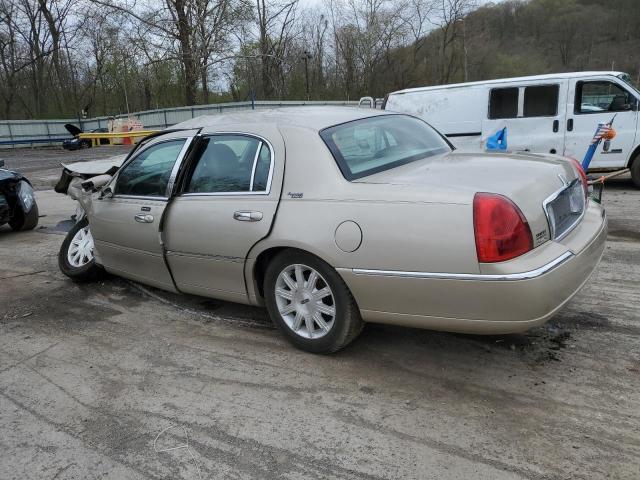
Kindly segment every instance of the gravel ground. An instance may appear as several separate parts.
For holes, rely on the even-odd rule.
[[[334,356],[315,356],[293,350],[273,328],[262,310],[199,298],[171,296],[114,278],[88,285],[74,285],[58,272],[56,254],[63,237],[54,228],[74,211],[73,202],[50,191],[38,191],[42,229],[18,234],[0,229],[0,479],[75,478],[145,479],[266,478],[317,479],[639,479],[640,473],[640,194],[627,179],[612,180],[604,196],[610,220],[610,234],[602,263],[584,289],[549,324],[523,335],[478,337],[372,325],[348,348]],[[35,151],[11,159],[37,179],[68,152],[39,161]]]

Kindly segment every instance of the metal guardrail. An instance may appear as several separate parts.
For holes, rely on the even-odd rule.
[[[37,139],[29,138],[14,140],[0,140],[0,147],[4,146],[25,145],[44,144],[59,143],[69,138],[70,137],[61,137],[59,138],[39,138]]]
[[[248,101],[242,102],[225,103],[169,108],[136,112],[132,112],[144,125],[145,130],[158,130],[166,128],[180,122],[202,115],[212,115],[231,112],[273,108],[315,105],[358,106],[358,101]],[[67,123],[78,125],[83,131],[88,133],[95,129],[107,127],[108,121],[114,118],[126,118],[130,115],[122,114],[110,117],[106,116],[80,120],[76,119],[32,120],[10,120],[0,121],[0,147],[13,146],[27,144],[56,144],[67,138],[72,138],[63,126]]]

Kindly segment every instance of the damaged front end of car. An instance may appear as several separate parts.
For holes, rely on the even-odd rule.
[[[99,190],[108,183],[127,157],[127,155],[118,155],[107,159],[85,162],[80,162],[69,164],[62,164],[63,170],[54,190],[58,193],[64,194],[77,201],[78,203],[75,214],[72,218],[77,222],[81,220],[85,215],[87,201],[90,201],[91,195]]]
[[[4,169],[4,161],[0,159],[0,225],[9,224],[14,231],[34,229],[38,222],[39,213],[35,198],[35,192],[29,180],[19,173]]]

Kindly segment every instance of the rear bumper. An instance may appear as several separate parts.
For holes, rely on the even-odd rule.
[[[607,232],[607,224],[604,212],[598,205],[591,203],[583,220],[562,242],[549,242],[519,259],[481,268],[481,274],[459,274],[419,272],[401,272],[352,269],[338,269],[359,304],[364,321],[467,333],[492,334],[521,332],[544,323],[578,292],[594,271],[603,253]]]

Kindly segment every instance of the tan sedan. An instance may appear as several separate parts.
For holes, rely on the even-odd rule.
[[[604,209],[587,198],[586,180],[578,164],[568,159],[551,155],[457,153],[441,135],[424,122],[411,116],[350,108],[310,107],[194,118],[145,141],[132,152],[113,177],[98,177],[85,183],[86,194],[79,198],[87,214],[69,233],[58,256],[61,270],[74,280],[87,280],[108,272],[163,289],[267,307],[272,319],[294,345],[311,352],[335,352],[359,334],[365,321],[451,331],[485,334],[520,332],[547,321],[582,287],[600,260],[607,234]]]

